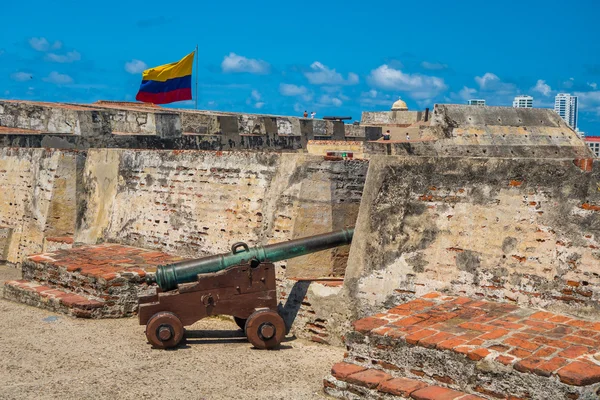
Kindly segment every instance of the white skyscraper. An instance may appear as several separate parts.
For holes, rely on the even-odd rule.
[[[572,129],[577,130],[578,110],[578,100],[577,96],[572,96],[566,93],[558,93],[555,98],[555,104],[554,109],[567,124],[571,126]]]
[[[468,105],[477,106],[485,106],[486,104],[485,100],[483,99],[472,99],[468,100]]]
[[[533,106],[533,98],[532,96],[524,95],[519,95],[514,98],[513,103],[513,107],[518,108],[532,108]]]

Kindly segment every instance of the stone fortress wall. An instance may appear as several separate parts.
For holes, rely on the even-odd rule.
[[[597,315],[596,235],[598,199],[592,155],[584,143],[553,111],[437,104],[430,113],[395,111],[364,116],[361,125],[286,117],[176,110],[117,103],[81,105],[1,101],[0,106],[0,257],[18,265],[27,255],[52,248],[55,242],[96,243],[113,242],[160,250],[190,258],[227,251],[232,242],[272,243],[357,225],[354,245],[284,262],[279,269],[281,303],[296,304],[297,335],[338,345],[351,319],[435,289],[452,294],[466,294],[560,309],[579,315]],[[399,129],[412,129],[411,140],[381,141],[381,131],[391,123]],[[344,160],[324,154],[348,147],[363,159]]]

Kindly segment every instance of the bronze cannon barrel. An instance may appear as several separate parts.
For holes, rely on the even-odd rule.
[[[275,262],[296,257],[344,245],[350,244],[352,240],[354,229],[344,229],[339,231],[263,246],[258,246],[250,248],[243,242],[233,244],[230,253],[216,255],[159,266],[154,277],[149,279],[149,282],[156,282],[163,291],[173,290],[181,283],[197,281],[197,275],[202,274],[216,272],[238,264],[255,260],[259,262]]]

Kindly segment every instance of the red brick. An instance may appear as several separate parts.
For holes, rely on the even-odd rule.
[[[529,326],[541,328],[545,330],[550,330],[556,328],[557,326],[556,324],[549,322],[545,322],[537,320],[529,319],[527,319],[522,321],[522,323]]]
[[[574,332],[573,331],[573,335],[583,337],[590,338],[594,337],[598,335],[598,332],[593,330],[579,330]]]
[[[392,376],[382,371],[373,369],[369,369],[364,371],[355,373],[349,376],[345,380],[350,383],[369,388],[376,388],[381,383],[392,378]]]
[[[79,303],[88,300],[84,298],[84,297],[72,294],[67,295],[61,298],[61,303],[68,307],[72,307],[77,304]]]
[[[578,357],[589,352],[590,348],[583,346],[572,346],[567,348],[559,353],[558,354],[559,356],[571,359],[577,358]]]
[[[592,329],[600,332],[600,322],[596,322],[592,323],[589,323],[589,326],[587,326],[587,329]]]
[[[477,323],[468,322],[458,325],[458,326],[465,329],[475,330],[485,332],[489,332],[495,330],[495,327]]]
[[[458,346],[453,349],[453,351],[454,351],[461,354],[468,355],[473,349],[472,347],[468,346]]]
[[[492,345],[494,346],[489,346],[488,349],[491,350],[497,351],[501,353],[502,353],[508,350],[509,348],[509,347],[501,345]]]
[[[381,383],[378,388],[378,391],[398,396],[407,397],[412,393],[417,390],[427,387],[427,384],[416,380],[405,378],[393,378],[395,379],[388,380]]]
[[[410,317],[403,318],[399,320],[392,323],[392,325],[399,326],[399,327],[413,325],[424,320],[420,317],[412,316],[408,316]]]
[[[522,358],[526,358],[532,355],[532,352],[524,350],[519,348],[516,348],[509,352],[509,354],[510,354],[522,359]]]
[[[386,324],[387,321],[377,318],[371,317],[367,317],[356,321],[353,323],[354,329],[359,332],[365,334],[376,328]]]
[[[468,395],[464,397],[460,397],[458,400],[485,400],[484,398],[474,395]]]
[[[392,308],[393,309],[388,310],[388,314],[406,315],[410,315],[412,312],[411,310],[405,309],[400,309],[396,307]]]
[[[416,345],[421,339],[425,338],[437,333],[437,331],[428,329],[423,329],[421,330],[411,334],[410,335],[405,337],[406,342],[410,344]]]
[[[561,382],[576,386],[586,386],[600,382],[600,366],[594,365],[593,364],[576,361],[560,369],[557,372]]]
[[[534,369],[535,374],[547,377],[551,376],[553,372],[567,364],[569,360],[559,357],[555,357],[538,365]]]
[[[581,328],[586,327],[591,323],[587,321],[577,320],[574,319],[566,322],[564,322],[568,325]]]
[[[461,305],[463,305],[472,301],[470,298],[463,297],[459,297],[452,301],[451,302],[451,303]]]
[[[598,345],[598,341],[596,340],[570,335],[572,336],[567,336],[562,339],[566,341],[572,343],[589,346],[593,347],[597,347]]]
[[[541,320],[545,320],[555,316],[554,314],[547,312],[541,311],[531,315],[529,318],[534,319]]]
[[[480,393],[482,393],[488,396],[500,399],[505,399],[506,397],[504,394],[498,393],[491,390],[485,388],[479,385],[474,388],[474,390]]]
[[[510,357],[512,356],[498,355],[496,358],[497,361],[505,365],[511,365],[515,359],[516,358]]]
[[[444,332],[439,332],[439,333],[421,340],[417,343],[422,346],[428,348],[435,348],[438,343],[442,342],[454,337],[454,335],[450,333]]]
[[[534,353],[533,352],[533,357],[544,358],[544,357],[548,357],[553,354],[557,351],[557,349],[552,347],[542,347]]]
[[[455,381],[451,378],[447,376],[445,376],[433,375],[432,378],[439,382],[444,383],[448,385],[454,385],[455,383]]]
[[[558,323],[563,323],[570,320],[572,318],[560,315],[555,315],[555,316],[548,319],[548,321]]]
[[[564,349],[571,346],[571,344],[570,343],[559,340],[548,338],[549,337],[538,336],[533,339],[534,342],[551,346],[559,348]]]
[[[477,346],[481,346],[484,342],[483,340],[479,339],[475,339],[470,341],[465,345]]]
[[[466,393],[456,391],[449,389],[436,386],[430,386],[425,388],[417,390],[411,394],[411,397],[416,400],[452,400],[464,395]]]
[[[514,369],[521,372],[533,372],[533,370],[539,365],[546,361],[538,358],[530,357],[517,362],[514,366]]]
[[[422,296],[422,298],[433,299],[431,298],[436,298],[441,296],[441,294],[436,292],[432,292]]]
[[[493,339],[497,339],[510,333],[510,331],[505,329],[497,329],[492,331],[491,331],[484,334],[479,337],[480,338],[486,340]]]
[[[458,338],[453,338],[448,340],[441,342],[436,345],[436,348],[442,350],[453,350],[455,347],[463,345],[467,342],[466,341]]]
[[[331,374],[337,379],[344,380],[350,375],[366,370],[366,368],[353,364],[343,362],[339,362],[341,363],[334,364],[331,370]]]
[[[373,362],[375,363],[374,364],[378,365],[385,369],[392,370],[400,370],[400,368],[395,365],[384,361],[378,360]]]
[[[491,353],[488,350],[483,348],[479,348],[471,352],[467,355],[469,359],[476,361],[480,360],[484,358]]]
[[[505,340],[504,341],[503,343],[513,346],[514,346],[527,350],[533,351],[537,350],[540,346],[539,344],[532,343],[532,342],[520,339],[513,337],[510,338]]]

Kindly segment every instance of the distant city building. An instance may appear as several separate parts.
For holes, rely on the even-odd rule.
[[[578,110],[578,96],[572,96],[567,93],[558,93],[555,98],[555,103],[554,110],[572,129],[577,130]]]
[[[514,98],[513,103],[513,107],[518,108],[532,108],[533,106],[533,98],[532,96],[524,95],[519,95]]]
[[[484,106],[486,105],[486,101],[483,99],[472,99],[468,100],[468,105],[475,106]]]
[[[588,146],[592,151],[596,157],[600,157],[600,137],[585,137],[584,140]]]

